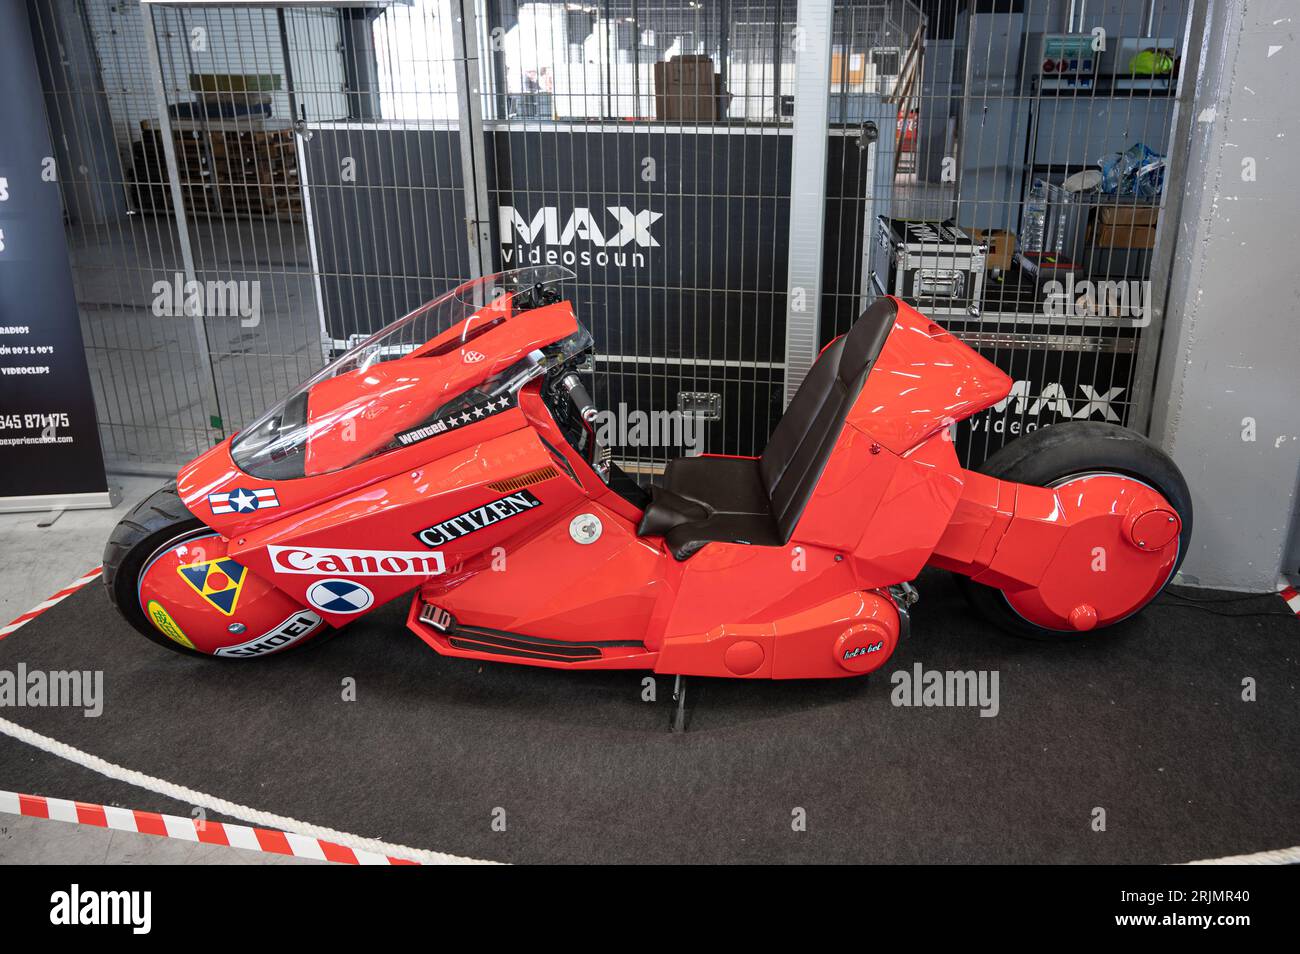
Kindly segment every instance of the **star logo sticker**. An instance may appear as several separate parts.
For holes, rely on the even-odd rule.
[[[237,487],[228,492],[210,494],[208,500],[213,514],[217,515],[234,513],[241,514],[252,513],[261,509],[277,508],[280,504],[273,488],[248,489],[243,487]]]

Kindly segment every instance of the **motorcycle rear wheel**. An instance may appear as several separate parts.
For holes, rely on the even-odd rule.
[[[1193,513],[1190,492],[1177,466],[1163,451],[1140,434],[1117,425],[1102,422],[1076,421],[1050,425],[1032,432],[1004,446],[977,468],[979,472],[1002,480],[1048,488],[1083,474],[1109,473],[1137,480],[1159,492],[1178,514],[1181,524],[1177,557],[1163,586],[1130,614],[1138,612],[1163,592],[1181,564],[1191,540]],[[983,616],[1011,634],[1028,639],[1057,641],[1081,638],[1108,627],[1102,626],[1083,632],[1050,629],[1028,621],[1013,608],[1002,591],[958,574],[958,582],[969,601]]]

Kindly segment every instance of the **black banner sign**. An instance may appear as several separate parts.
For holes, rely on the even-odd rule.
[[[1131,381],[1134,368],[1133,353],[1052,349],[1045,347],[976,347],[979,352],[1011,376],[1014,383],[1010,394],[991,408],[958,425],[956,443],[959,458],[969,467],[976,467],[1004,445],[1040,427],[1064,421],[1090,420],[1128,425],[1132,398]]]
[[[10,93],[0,98],[0,225],[0,511],[110,505],[93,400],[64,233],[62,208],[56,167],[40,96],[21,93],[41,89],[24,4],[9,4],[0,11],[0,89]]]

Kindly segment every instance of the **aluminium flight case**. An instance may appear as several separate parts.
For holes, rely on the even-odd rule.
[[[932,317],[947,316],[973,317],[979,315],[984,282],[987,245],[976,240],[958,226],[948,222],[915,221],[891,218],[878,215],[871,264],[871,278],[878,292],[902,299]]]

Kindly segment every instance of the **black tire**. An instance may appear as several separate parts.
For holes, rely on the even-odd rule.
[[[1063,422],[1039,429],[1004,446],[978,468],[979,472],[1004,480],[1042,487],[1049,486],[1073,475],[1100,471],[1119,474],[1144,482],[1162,494],[1178,514],[1182,522],[1178,553],[1170,580],[1187,553],[1192,531],[1193,513],[1189,489],[1177,466],[1162,450],[1136,432],[1107,422]],[[1085,637],[1106,627],[1081,633],[1048,629],[1027,621],[1012,608],[1001,591],[958,575],[959,583],[972,605],[991,621],[1008,632],[1024,638],[1057,641]]]
[[[217,658],[185,647],[163,635],[149,621],[138,602],[138,578],[145,564],[159,549],[173,541],[202,531],[206,526],[186,508],[177,494],[175,482],[170,482],[137,504],[116,526],[106,545],[103,560],[103,581],[111,602],[131,625],[151,641],[167,649],[184,655],[203,658]]]
[[[138,601],[138,578],[146,563],[160,550],[186,538],[213,532],[186,508],[178,495],[174,480],[160,488],[133,508],[119,523],[110,537],[104,552],[102,577],[110,600],[126,620],[149,640],[173,652],[188,656],[230,663],[244,660],[200,652],[183,646],[160,633],[147,618]],[[336,629],[323,625],[322,630],[303,645],[321,645],[337,633]],[[283,652],[300,650],[302,646],[293,646]]]

